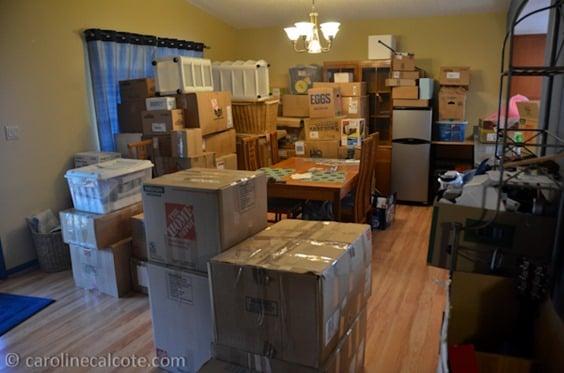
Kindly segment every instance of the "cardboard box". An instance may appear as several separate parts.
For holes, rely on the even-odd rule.
[[[222,156],[216,158],[216,162],[215,165],[217,169],[221,169],[221,170],[225,169],[230,170],[237,170],[237,153],[232,153],[234,154],[230,154]]]
[[[332,87],[315,88],[315,87],[308,90],[310,118],[328,118],[340,115],[341,109],[341,104],[340,89]]]
[[[174,97],[150,97],[145,99],[146,109],[147,111],[164,110],[172,110],[176,109],[176,101]]]
[[[82,152],[74,154],[74,167],[77,168],[83,167],[107,161],[118,158],[121,158],[121,154],[116,152],[105,152],[92,151],[88,152]]]
[[[386,34],[388,35],[372,35],[368,36],[368,59],[391,59],[393,52],[388,48],[396,49],[396,35]],[[378,42],[380,41],[386,45],[385,46]]]
[[[333,81],[336,83],[346,83],[353,82],[353,73],[347,72],[340,72],[338,73],[334,73],[333,76]]]
[[[169,133],[165,134],[155,135],[143,135],[141,140],[152,140],[153,156],[156,157],[170,157],[172,154],[172,146],[171,137]]]
[[[216,158],[233,153],[236,153],[236,131],[233,129],[225,131],[216,133],[209,135],[203,137],[203,147],[205,151],[210,152],[215,152]]]
[[[329,357],[366,304],[371,290],[371,228],[366,225],[320,222],[285,219],[212,259],[210,265],[216,340],[217,344],[232,347],[255,354],[263,354],[267,345],[269,351],[276,351],[277,359],[316,368],[320,367]],[[321,256],[325,260],[311,260]]]
[[[335,117],[331,118],[310,119],[304,122],[305,136],[306,140],[340,140],[340,120],[343,118]]]
[[[184,114],[186,127],[191,128],[201,128],[203,136],[233,128],[233,117],[231,103],[231,92],[197,92],[188,94],[176,95],[176,102],[177,108],[184,109]]]
[[[363,96],[359,97],[342,97],[342,114],[349,118],[368,118],[369,112],[369,103],[368,96]]]
[[[520,116],[519,127],[521,129],[536,129],[540,128],[539,124],[540,118],[540,101],[529,101],[527,102],[517,102],[517,108]],[[531,139],[535,138],[533,141],[537,140],[537,144],[540,139],[538,136],[539,132],[531,131],[523,131],[523,138],[525,142],[530,142]]]
[[[420,79],[419,80],[419,99],[422,99],[429,100],[433,99],[434,93],[434,80],[430,78],[422,78]]]
[[[142,114],[145,109],[145,103],[144,99],[140,100],[133,100],[125,102],[118,104],[118,121],[120,132],[125,133],[139,133],[143,132]]]
[[[97,290],[102,293],[115,297],[121,297],[127,294],[131,289],[130,263],[131,253],[131,239],[130,238],[114,243],[107,248],[99,249],[93,249],[73,244],[69,244],[71,257],[73,277],[76,286],[84,289]]]
[[[363,96],[367,95],[367,83],[365,82],[336,83],[329,82],[317,82],[313,83],[313,88],[339,88],[341,96]]]
[[[193,168],[147,181],[143,187],[143,200],[149,252],[149,260],[185,268],[190,268],[205,272],[208,260],[214,256],[266,227],[266,175],[261,172]]]
[[[390,78],[385,80],[385,85],[391,87],[414,86],[418,85],[417,84],[417,80],[413,79],[398,79]]]
[[[179,109],[173,110],[143,111],[141,117],[143,125],[143,135],[156,135],[169,133],[171,131],[183,129],[185,126],[183,111]]]
[[[142,133],[117,133],[114,138],[116,145],[116,150],[120,153],[123,158],[129,157],[129,153],[128,144],[138,142],[142,140]]]
[[[171,154],[172,157],[184,158],[196,156],[202,153],[203,149],[203,143],[202,132],[200,128],[190,128],[176,131],[172,131],[170,136],[172,145]]]
[[[149,290],[148,277],[147,261],[138,259],[132,256],[130,261],[131,279],[131,287],[133,291],[144,294],[148,295]]]
[[[416,71],[415,59],[414,55],[410,55],[394,54],[392,57],[392,71]]]
[[[495,121],[479,119],[479,123],[478,127],[479,133],[479,141],[482,143],[495,143],[497,139],[497,126]]]
[[[357,373],[363,372],[366,340],[366,309],[363,309],[340,341],[336,348],[320,368],[314,368],[291,363],[274,357],[256,354],[231,347],[217,344],[213,344],[213,354],[216,358],[211,360],[204,366],[200,372],[238,372],[243,369],[249,369],[249,372],[269,372],[316,373],[340,373],[344,372]],[[221,370],[212,370],[212,368],[217,369]]]
[[[402,79],[415,80],[423,77],[423,73],[420,69],[415,71],[392,71],[391,74],[391,78],[394,79]]]
[[[418,108],[429,107],[429,100],[425,100],[405,99],[394,99],[393,102],[393,107]]]
[[[347,118],[341,120],[340,126],[341,146],[350,147],[361,146],[362,140],[366,137],[367,131],[366,126],[366,122],[364,118]]]
[[[402,87],[393,87],[392,90],[392,99],[396,100],[397,99],[410,99],[417,100],[419,97],[419,87],[415,86],[410,87],[404,86],[400,86]]]
[[[279,147],[283,148],[287,145],[293,149],[294,143],[305,139],[305,123],[311,119],[305,118],[297,118],[277,117],[277,129],[286,131],[286,136],[279,141]]]
[[[171,157],[162,157],[158,156],[154,158],[154,168],[156,176],[161,176],[192,168],[215,168],[215,153],[211,152],[204,152],[198,155],[185,158]]]
[[[65,243],[79,245],[83,247],[95,249],[100,249],[108,247],[112,244],[131,236],[131,232],[130,218],[135,215],[139,214],[143,211],[142,204],[139,202],[127,207],[102,215],[72,209],[61,211],[59,214],[63,239]]]
[[[300,148],[299,142],[296,142],[296,146],[295,150],[297,155],[301,155],[306,157],[315,158],[319,158],[338,159],[339,155],[340,139],[338,140],[324,140],[318,141],[310,140],[304,141]]]
[[[309,99],[308,95],[283,95],[282,98],[282,112],[284,117],[309,117]]]
[[[470,67],[450,67],[440,67],[439,77],[439,81],[440,85],[447,86],[461,86],[468,87],[470,83]]]
[[[132,253],[133,257],[144,260],[148,260],[148,251],[146,241],[145,229],[144,218],[144,213],[139,214],[135,215],[130,218],[131,231],[132,243]]]
[[[169,367],[162,367],[171,372],[177,373],[196,372],[211,356],[212,330],[212,316],[209,283],[207,276],[183,270],[163,266],[153,263],[148,263],[149,293],[153,330],[153,338],[157,358],[172,357],[183,357],[187,363],[183,366]]]
[[[441,87],[438,96],[439,120],[444,120],[465,121],[466,117],[466,95],[467,91],[461,87]]]
[[[129,102],[135,100],[145,100],[145,98],[155,96],[155,84],[153,78],[139,78],[141,79],[125,80],[119,82],[120,102],[122,103]]]

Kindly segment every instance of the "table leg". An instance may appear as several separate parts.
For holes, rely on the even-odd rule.
[[[335,221],[341,221],[341,200],[340,193],[335,193],[333,200],[333,210]]]

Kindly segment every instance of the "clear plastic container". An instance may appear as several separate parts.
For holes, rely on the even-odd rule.
[[[117,159],[97,164],[70,170],[65,174],[73,200],[74,207],[79,210],[102,214],[117,210],[135,203],[141,201],[141,188],[144,181],[151,179],[153,164],[148,160]]]
[[[448,121],[437,121],[436,124],[436,138],[438,141],[459,142],[463,142],[465,139],[465,131],[467,122]]]
[[[269,64],[263,60],[256,60],[240,61],[234,61],[214,62],[212,66],[213,74],[213,83],[215,91],[228,91],[232,93],[232,100],[237,101],[259,101],[267,99],[271,96],[269,77]]]
[[[213,91],[211,61],[208,59],[180,56],[157,58],[153,63],[155,72],[156,93],[159,95],[166,95],[186,93],[206,91]]]
[[[313,82],[319,82],[323,81],[322,76],[322,67],[318,65],[298,65],[289,68],[289,77],[290,81],[289,88],[291,94],[307,94],[308,89],[313,87]]]

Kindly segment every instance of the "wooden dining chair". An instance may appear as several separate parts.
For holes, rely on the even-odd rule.
[[[128,152],[129,157],[133,159],[146,160],[152,160],[153,158],[152,154],[153,146],[153,139],[147,139],[149,140],[144,140],[132,143],[127,144]]]
[[[270,132],[269,136],[270,140],[271,158],[272,165],[277,163],[280,162],[279,152],[278,141],[278,136],[277,131],[272,131],[274,132]]]
[[[238,168],[242,170],[247,170],[254,171],[259,168],[258,155],[258,136],[243,136],[237,138],[237,146]]]
[[[371,199],[374,184],[374,180],[376,161],[376,154],[379,143],[379,133],[374,133],[362,142],[358,177],[355,189],[353,195],[349,198],[345,198],[342,208],[341,216],[343,220],[358,223],[365,223],[372,208]]]

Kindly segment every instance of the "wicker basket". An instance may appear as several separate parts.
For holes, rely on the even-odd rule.
[[[67,270],[71,268],[71,264],[70,253],[68,245],[63,242],[62,233],[60,232],[45,234],[36,233],[32,232],[32,236],[38,259],[41,270],[48,272],[58,272]]]
[[[238,133],[255,134],[262,134],[268,132],[276,131],[277,117],[279,100],[269,100],[261,102],[232,102],[233,122],[235,128]]]

